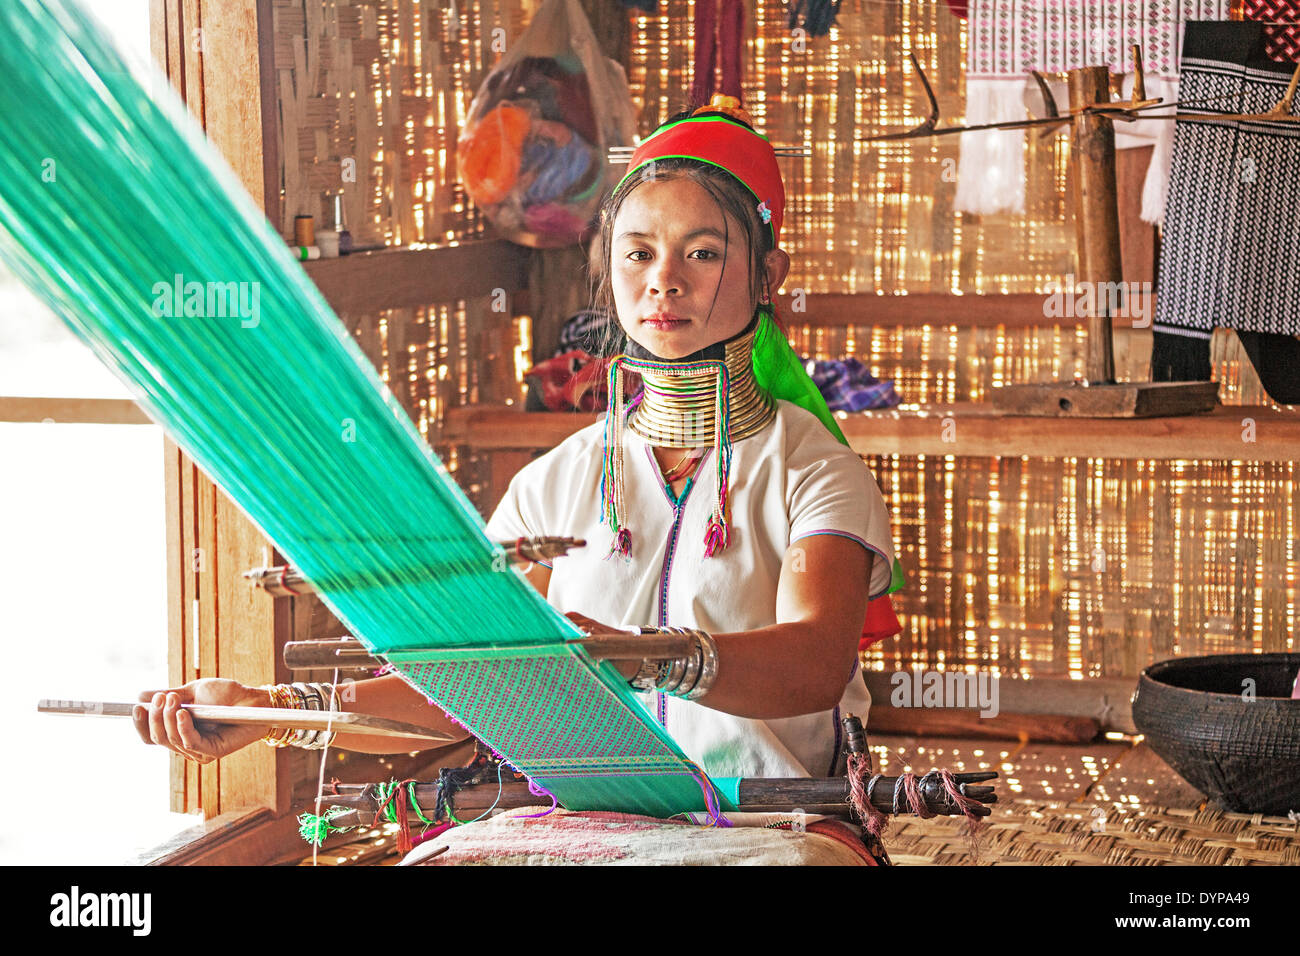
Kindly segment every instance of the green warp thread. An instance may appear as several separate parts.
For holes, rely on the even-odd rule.
[[[481,519],[353,339],[160,74],[138,78],[90,17],[72,0],[3,0],[0,13],[0,253],[11,268],[128,387],[139,403],[302,572],[337,618],[373,652],[491,646],[507,657],[512,645],[558,645],[581,632],[514,573],[504,572]],[[572,809],[609,809],[663,816],[703,805],[680,751],[613,671],[572,649],[573,668],[553,687],[528,679],[539,670],[527,660],[521,678],[537,689],[536,700],[521,700],[488,663],[472,662],[439,671],[406,660],[397,665],[404,678]],[[514,753],[503,743],[521,722],[534,728],[562,708],[566,739]]]

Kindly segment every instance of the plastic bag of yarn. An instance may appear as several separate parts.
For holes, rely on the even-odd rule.
[[[507,46],[507,52],[480,85],[460,134],[457,151],[460,179],[468,195],[485,213],[500,236],[538,249],[575,244],[621,173],[605,159],[610,145],[631,145],[635,129],[634,110],[622,66],[603,56],[579,0],[545,0],[521,37]]]

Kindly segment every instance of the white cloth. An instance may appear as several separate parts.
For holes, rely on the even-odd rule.
[[[1126,74],[1126,91],[1133,85],[1131,45],[1141,47],[1147,96],[1175,102],[1185,20],[1226,20],[1230,4],[1227,0],[1086,0],[1060,4],[1051,0],[971,0],[967,25],[966,126],[1024,119],[1023,97],[1029,95],[1034,115],[1042,115],[1037,89],[1027,75],[1032,71],[1051,74],[1091,65],[1106,65],[1114,73]],[[963,134],[954,207],[958,211],[985,215],[1003,212],[1025,213],[1024,130],[1000,130]],[[1148,223],[1161,223],[1168,184],[1173,122],[1149,119],[1116,126],[1116,149],[1156,144],[1144,185],[1141,218]],[[1069,106],[1064,83],[1052,83],[1057,105],[1063,113]]]
[[[589,543],[554,562],[547,600],[561,612],[578,612],[612,626],[647,625],[697,627],[713,633],[745,631],[776,624],[776,596],[784,558],[791,543],[814,534],[837,534],[857,541],[873,553],[868,596],[884,595],[891,580],[894,552],[888,512],[874,478],[858,455],[837,441],[813,415],[787,401],[778,401],[775,421],[761,432],[734,444],[730,478],[730,545],[710,558],[704,558],[704,533],[718,493],[713,452],[707,452],[678,504],[674,504],[648,443],[624,426],[626,526],[632,535],[630,559],[606,558],[613,535],[601,521],[600,485],[603,460],[603,421],[583,429],[517,473],[487,527],[497,541],[543,535],[570,535]],[[763,721],[732,716],[677,698],[646,695],[647,705],[691,759],[714,777],[827,775],[837,751],[836,711]],[[848,674],[839,709],[865,717],[871,700],[859,673]],[[869,582],[845,582],[846,587],[865,587]]]

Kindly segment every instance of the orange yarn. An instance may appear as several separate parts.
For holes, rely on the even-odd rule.
[[[480,205],[491,206],[503,200],[515,184],[520,170],[523,145],[531,127],[531,116],[527,110],[510,102],[502,102],[486,114],[459,142],[457,151],[462,181],[469,195]]]

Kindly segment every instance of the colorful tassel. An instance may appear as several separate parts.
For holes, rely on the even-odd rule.
[[[610,362],[608,384],[610,402],[606,416],[604,457],[601,480],[602,522],[611,529],[612,539],[607,559],[617,554],[630,559],[632,537],[630,529],[624,526],[624,461],[622,433],[626,411],[622,388],[624,366],[630,363],[639,372],[674,377],[692,377],[711,372],[716,375],[714,407],[714,444],[718,497],[715,507],[706,525],[704,537],[705,557],[712,557],[730,544],[729,523],[729,474],[732,455],[731,432],[730,375],[724,362],[707,361],[683,365],[634,359],[622,354]]]
[[[605,423],[604,460],[601,483],[602,516],[601,522],[608,525],[612,534],[611,546],[606,561],[616,554],[630,560],[631,532],[621,524],[624,513],[624,461],[622,435],[626,403],[623,390],[623,363],[626,357],[620,354],[610,362],[608,375],[609,401]]]

